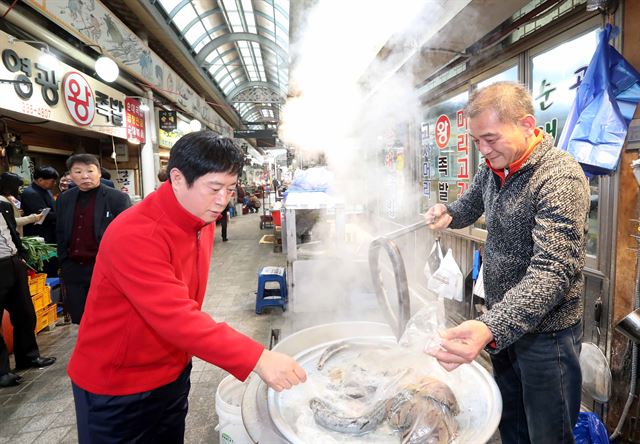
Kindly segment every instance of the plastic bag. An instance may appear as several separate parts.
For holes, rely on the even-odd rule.
[[[589,412],[580,412],[578,420],[574,428],[574,435],[576,444],[609,444],[608,434],[606,428],[600,419],[595,413]]]
[[[587,175],[606,175],[616,170],[629,125],[640,98],[640,74],[608,42],[617,35],[618,29],[607,24],[598,36],[599,43],[582,81],[576,93],[576,97],[570,109],[565,126],[557,145],[561,149],[565,149],[579,161]]]
[[[438,269],[429,280],[427,288],[441,297],[454,300],[459,302],[463,302],[463,275],[455,260],[451,249],[448,249],[447,253],[443,259]]]
[[[477,279],[474,285],[473,290],[473,295],[477,296],[483,299],[485,299],[484,285],[483,270],[483,264],[481,264]]]
[[[437,271],[443,258],[442,250],[439,239],[436,239],[427,258],[424,268],[424,274],[428,283],[429,279],[430,280],[434,272]]]
[[[439,348],[440,342],[440,336],[437,332],[446,328],[446,319],[444,311],[437,302],[433,303],[425,304],[419,311],[410,318],[402,335],[398,342],[402,347],[412,349],[418,353],[425,347],[424,343],[431,344]]]

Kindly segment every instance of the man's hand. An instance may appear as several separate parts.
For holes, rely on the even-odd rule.
[[[280,393],[283,389],[289,389],[298,384],[306,381],[307,376],[305,371],[297,362],[287,355],[281,353],[269,351],[265,349],[259,359],[253,371],[271,388]]]
[[[493,335],[485,323],[474,320],[468,320],[455,327],[439,332],[442,339],[440,349],[429,353],[437,359],[442,367],[449,371],[453,370],[463,363],[469,363],[473,361],[484,347],[493,340]]]
[[[42,212],[35,214],[35,222],[38,222],[43,219],[44,216]]]
[[[446,206],[442,204],[434,204],[424,215],[424,216],[429,228],[433,230],[440,230],[444,229],[448,227],[452,220],[452,216],[448,214]]]

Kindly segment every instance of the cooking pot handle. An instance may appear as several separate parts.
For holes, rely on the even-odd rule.
[[[384,237],[375,240],[370,244],[369,251],[369,265],[374,289],[379,303],[385,312],[387,320],[395,334],[398,341],[403,333],[410,316],[410,304],[408,284],[405,266],[399,249],[393,241]],[[396,316],[392,308],[387,294],[385,290],[379,264],[379,255],[381,247],[385,249],[390,258],[393,268],[398,296],[399,316]]]

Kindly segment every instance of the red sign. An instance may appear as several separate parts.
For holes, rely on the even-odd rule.
[[[140,108],[140,101],[134,98],[127,97],[125,101],[126,127],[127,131],[127,139],[131,140],[135,140],[141,144],[145,143],[145,118],[144,113]]]
[[[448,144],[450,139],[451,129],[451,124],[449,118],[445,115],[440,115],[436,121],[435,132],[435,139],[437,146],[441,149],[446,148]]]
[[[96,105],[93,91],[90,85],[84,77],[79,72],[68,72],[64,77],[62,83],[62,89],[65,106],[70,116],[75,123],[81,126],[86,126],[90,125],[94,118]]]

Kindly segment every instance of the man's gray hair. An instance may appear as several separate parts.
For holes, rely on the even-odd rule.
[[[484,111],[488,109],[494,110],[500,122],[507,123],[517,123],[519,119],[528,114],[534,115],[534,109],[531,95],[526,87],[519,82],[501,81],[477,90],[473,92],[465,109],[465,113],[468,118],[472,118]]]

